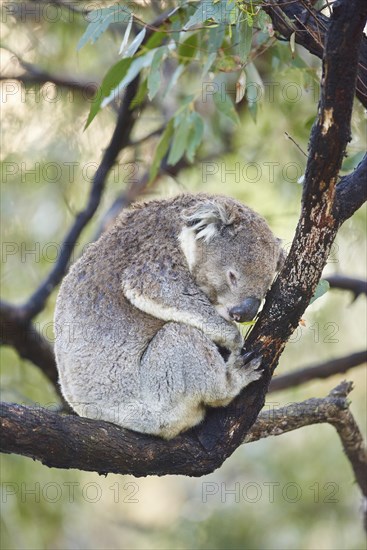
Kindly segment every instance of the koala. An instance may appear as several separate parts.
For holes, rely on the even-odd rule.
[[[173,198],[138,204],[123,212],[112,227],[91,246],[73,266],[61,285],[55,311],[55,350],[61,388],[64,398],[80,416],[108,421],[128,429],[169,439],[201,422],[208,407],[223,407],[235,398],[243,388],[261,376],[260,359],[245,362],[242,355],[243,339],[236,323],[253,320],[283,258],[280,242],[272,233],[264,219],[248,207],[228,197],[204,194],[184,194]]]

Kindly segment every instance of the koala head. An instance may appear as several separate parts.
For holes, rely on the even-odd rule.
[[[283,264],[284,256],[279,240],[273,235],[265,220],[249,208],[234,200],[226,197],[216,197],[212,199],[204,200],[186,209],[183,213],[184,226],[179,235],[180,244],[192,276],[200,289],[205,293],[220,315],[230,321],[246,322],[254,318],[276,272]]]

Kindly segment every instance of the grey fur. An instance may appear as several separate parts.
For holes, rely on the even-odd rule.
[[[169,439],[200,422],[205,414],[206,407],[226,405],[248,384],[260,377],[258,359],[243,367],[240,352],[243,342],[239,330],[228,314],[229,310],[248,297],[263,298],[271,283],[282,255],[279,240],[275,238],[264,220],[249,208],[230,198],[203,194],[188,195],[137,205],[121,214],[114,226],[87,250],[66,276],[59,292],[55,314],[56,342],[55,349],[62,391],[65,398],[79,415],[106,420],[139,432],[154,434]],[[226,362],[216,346],[227,348],[230,353]]]

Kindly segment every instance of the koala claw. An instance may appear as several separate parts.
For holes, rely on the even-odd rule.
[[[247,352],[242,354],[242,358],[245,364],[251,361],[255,356],[255,352],[253,351],[249,352]]]
[[[263,370],[261,367],[262,359],[262,355],[259,355],[253,359],[249,361],[245,361],[244,367],[246,370],[246,374],[248,378],[249,382],[247,383],[253,382],[261,377]],[[248,355],[252,355],[254,354],[250,354]]]

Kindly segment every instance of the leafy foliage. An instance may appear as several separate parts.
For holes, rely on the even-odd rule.
[[[193,90],[188,98],[180,97],[180,104],[187,104],[184,110],[179,109],[167,115],[166,129],[157,146],[151,170],[151,178],[155,177],[161,160],[168,152],[168,163],[174,165],[185,155],[189,162],[193,162],[204,137],[204,122],[196,107],[203,101],[205,85],[212,84],[206,98],[218,114],[235,124],[239,121],[235,99],[237,104],[246,99],[252,116],[256,116],[256,99],[242,87],[242,93],[233,95],[232,88],[244,81],[245,69],[247,81],[252,77],[261,80],[251,62],[251,53],[254,43],[257,48],[266,43],[270,37],[265,22],[268,18],[254,2],[242,3],[231,0],[220,0],[216,3],[202,0],[195,5],[184,5],[173,11],[160,26],[149,29],[149,39],[146,27],[136,31],[141,22],[127,9],[114,6],[99,11],[99,17],[89,16],[91,21],[79,42],[79,47],[84,46],[88,41],[95,42],[114,20],[127,23],[119,54],[124,57],[108,70],[92,103],[86,126],[90,124],[98,112],[115,100],[119,100],[127,85],[136,77],[140,77],[141,85],[135,104],[142,102],[142,89],[146,90],[149,101],[159,101],[158,93],[162,88],[162,81],[166,80],[162,97],[166,100],[169,94],[179,94],[181,83],[192,78]],[[168,136],[173,138],[171,150],[167,151],[169,141]],[[165,69],[169,76],[161,76]]]

